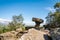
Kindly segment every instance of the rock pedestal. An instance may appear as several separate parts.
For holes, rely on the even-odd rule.
[[[40,24],[43,23],[43,20],[38,18],[32,18],[32,21],[34,21],[36,25],[35,24],[35,28],[39,28]]]

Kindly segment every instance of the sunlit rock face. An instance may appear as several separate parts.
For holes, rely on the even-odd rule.
[[[44,37],[44,35],[48,34],[47,33],[34,29],[30,29],[29,28],[28,33],[24,34],[19,40],[45,40]]]

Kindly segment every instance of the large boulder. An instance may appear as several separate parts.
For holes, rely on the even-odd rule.
[[[0,34],[0,39],[7,40],[15,40],[16,38],[14,37],[16,37],[14,33],[15,32],[5,32],[7,33]]]
[[[39,30],[33,29],[34,28],[30,29],[29,28],[28,33],[24,34],[19,40],[45,40],[44,35],[47,35],[48,33],[47,31],[47,34],[44,30],[44,32]]]

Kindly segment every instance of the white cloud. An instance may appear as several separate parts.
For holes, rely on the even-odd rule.
[[[44,8],[47,10],[53,12],[55,12],[55,9],[50,7],[46,7],[48,8]]]
[[[25,26],[34,26],[36,24],[34,22],[30,21],[24,21],[23,24],[24,22]]]
[[[4,23],[7,22],[11,22],[13,20],[11,20],[0,18],[0,22]]]

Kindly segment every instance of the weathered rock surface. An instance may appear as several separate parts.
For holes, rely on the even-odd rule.
[[[53,40],[60,40],[60,28],[54,28],[56,29],[52,29],[51,32],[51,36]]]
[[[12,31],[0,34],[0,40],[17,40],[18,39],[17,36],[18,38],[17,34],[21,31],[23,30],[20,28],[18,29],[15,30],[17,31]]]
[[[19,32],[22,30],[18,31],[20,30],[16,31],[12,31],[1,34],[0,35],[1,37],[2,35],[2,39],[0,40],[45,40],[45,37],[44,36],[50,33],[49,32],[48,30],[37,30],[32,28],[32,29],[27,30],[29,31]]]
[[[14,31],[10,31],[12,32],[8,32],[1,34],[0,33],[0,38],[2,36],[1,40],[3,39],[4,40],[16,40],[16,34],[18,34]]]
[[[44,35],[47,35],[48,33],[48,31],[42,31],[34,29],[30,29],[29,28],[28,33],[24,34],[19,40],[45,40]]]

